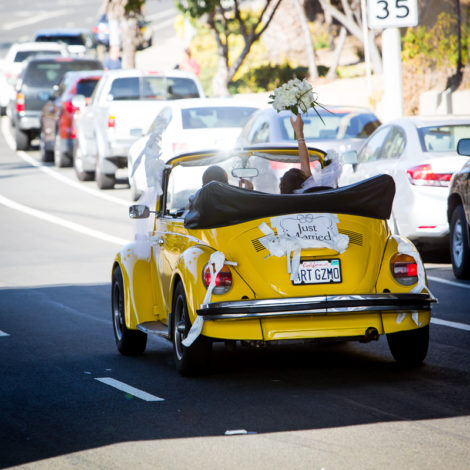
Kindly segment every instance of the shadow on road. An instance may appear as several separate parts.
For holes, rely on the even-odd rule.
[[[401,368],[392,359],[385,340],[366,344],[354,343],[290,345],[266,348],[238,347],[231,352],[221,343],[215,344],[211,370],[207,375],[194,378],[180,378],[173,365],[171,344],[162,339],[150,339],[145,355],[138,357],[119,356],[114,344],[109,301],[110,285],[58,286],[27,289],[0,289],[0,329],[11,336],[0,337],[0,358],[2,369],[0,412],[2,416],[0,462],[2,468],[122,442],[189,437],[220,436],[230,429],[242,429],[257,433],[318,429],[393,421],[420,420],[469,415],[470,411],[469,384],[470,349],[445,341],[432,328],[430,352],[425,365],[414,369]],[[147,402],[98,382],[95,378],[107,376],[163,398],[163,402]]]

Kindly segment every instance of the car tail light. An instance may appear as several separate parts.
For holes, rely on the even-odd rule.
[[[25,111],[25,99],[24,94],[21,93],[17,93],[16,98],[16,110],[18,113],[21,112]]]
[[[412,256],[398,253],[393,256],[391,260],[390,265],[391,271],[393,276],[396,281],[403,285],[410,285],[415,284],[418,280],[418,267],[416,261]]]
[[[182,153],[188,150],[188,146],[186,143],[178,142],[173,142],[172,147],[172,149],[174,154]]]
[[[434,173],[430,165],[428,164],[424,164],[408,169],[407,172],[410,181],[412,185],[429,186],[449,186],[452,175],[452,173]]]
[[[108,128],[115,128],[115,116],[113,115],[109,115],[108,118],[108,122],[107,124]]]
[[[232,285],[232,274],[230,268],[226,265],[224,265],[221,270],[217,273],[215,281],[215,287],[213,291],[214,294],[223,294],[227,292]],[[203,270],[203,281],[206,288],[208,288],[210,284],[212,276],[210,267],[207,263]]]
[[[69,113],[73,114],[78,108],[73,105],[71,101],[65,101],[63,104],[65,110]]]

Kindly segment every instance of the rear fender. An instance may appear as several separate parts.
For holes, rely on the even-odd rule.
[[[153,291],[151,272],[150,268],[151,264],[150,249],[147,258],[140,245],[138,247],[136,242],[132,242],[124,247],[116,257],[114,262],[113,271],[118,265],[122,272],[124,286],[125,308],[125,316],[126,326],[130,329],[136,329],[138,324],[150,321],[155,321]]]
[[[389,292],[392,293],[431,293],[427,283],[427,279],[423,264],[419,253],[413,243],[404,237],[391,235],[388,239],[385,249],[376,286],[377,293]],[[430,311],[411,311],[407,312],[393,313],[382,314],[382,320],[385,333],[389,333],[415,329],[426,325],[430,323]],[[418,266],[418,283],[408,286],[403,285],[393,278],[390,262],[395,253],[404,252],[403,248],[406,248],[406,253],[411,255],[417,260]],[[419,268],[420,263],[422,269]]]
[[[214,249],[203,245],[194,245],[181,254],[172,277],[171,286],[171,291],[173,294],[177,282],[181,279],[185,290],[191,323],[193,323],[196,317],[196,311],[202,304],[206,295],[207,290],[203,283],[203,269],[208,262],[210,257],[215,251]],[[225,301],[247,299],[255,299],[255,294],[241,277],[238,272],[236,266],[229,266],[232,273],[232,285],[230,289],[227,293],[219,295],[213,293],[211,297],[211,301]],[[234,260],[228,259],[228,261],[236,261]]]

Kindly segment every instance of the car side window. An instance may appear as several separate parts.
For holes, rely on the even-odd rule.
[[[406,139],[404,131],[397,127],[393,127],[388,135],[384,146],[379,159],[392,159],[399,158],[404,150]]]
[[[386,127],[377,131],[361,149],[358,154],[358,163],[362,163],[371,161],[375,161],[381,158],[381,151],[387,136],[390,131],[390,127]]]
[[[265,121],[261,123],[261,125],[255,131],[252,137],[251,142],[252,143],[263,143],[268,142],[269,138],[269,122]]]

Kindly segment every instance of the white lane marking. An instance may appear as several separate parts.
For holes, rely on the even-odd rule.
[[[63,10],[58,10],[54,12],[50,11],[44,12],[39,14],[33,15],[28,18],[14,22],[9,23],[4,25],[0,27],[0,29],[6,31],[22,27],[26,25],[37,23],[42,21],[48,19],[55,17],[62,16],[71,12],[71,9],[61,9]]]
[[[96,197],[121,205],[128,207],[130,204],[127,202],[118,198],[111,196],[97,189],[92,189],[86,186],[81,182],[69,179],[57,171],[36,161],[36,160],[23,151],[16,151],[16,154],[22,159],[31,165],[37,168],[41,171],[56,179],[84,192],[88,193]],[[8,123],[5,117],[2,120],[2,132],[9,147],[13,150],[15,150],[16,146],[14,141],[8,129]]]
[[[121,238],[106,234],[106,233],[95,230],[73,222],[70,222],[60,218],[21,204],[0,195],[0,203],[10,208],[52,223],[69,229],[104,241],[114,243],[120,246],[127,244],[130,241]]]
[[[6,336],[10,336],[9,334],[5,332],[0,330],[0,337]]]
[[[94,379],[110,386],[141,399],[147,401],[151,402],[156,401],[165,401],[164,399],[150,394],[119,381],[114,379],[110,377],[103,377],[99,378]]]
[[[441,283],[454,286],[456,287],[460,287],[470,289],[470,284],[466,284],[439,278],[437,277],[431,276],[427,276],[427,279],[432,281]]]
[[[453,328],[460,329],[466,331],[470,331],[470,325],[465,324],[457,322],[450,321],[444,320],[438,318],[432,317],[431,319],[431,323],[432,323]]]

